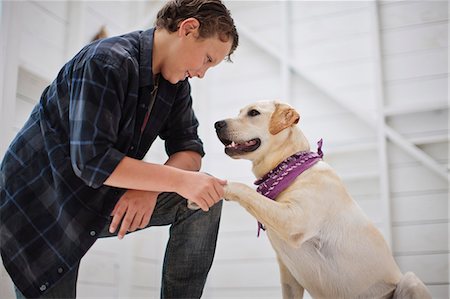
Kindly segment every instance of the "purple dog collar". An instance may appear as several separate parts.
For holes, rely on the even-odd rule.
[[[322,159],[323,156],[322,147],[323,140],[321,139],[317,142],[318,148],[317,153],[311,152],[299,152],[289,157],[276,166],[275,168],[261,178],[257,180],[254,184],[258,186],[256,191],[272,200],[273,200],[293,182],[299,175]],[[261,229],[265,230],[262,224],[258,221],[258,231],[257,236],[259,237]]]

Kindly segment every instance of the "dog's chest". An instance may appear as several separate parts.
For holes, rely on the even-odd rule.
[[[279,258],[296,280],[306,288],[309,286],[315,285],[317,281],[321,280],[328,275],[321,273],[324,269],[326,273],[331,273],[334,271],[327,271],[330,265],[327,261],[333,260],[332,254],[333,253],[326,249],[327,246],[317,237],[311,239],[305,242],[298,248],[292,246],[279,237],[276,233],[267,230],[267,234],[271,243]]]
[[[281,238],[275,233],[267,229],[267,234],[272,246],[278,255],[288,268],[295,268],[295,272],[299,272],[312,266],[318,266],[316,265],[310,265],[311,261],[315,261],[323,255],[322,248],[322,244],[319,238],[314,238],[309,240],[304,243],[299,247],[294,247]]]

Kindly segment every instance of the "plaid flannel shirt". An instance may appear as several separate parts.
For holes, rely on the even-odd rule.
[[[147,124],[141,135],[141,130],[148,107],[153,86],[152,55],[154,28],[146,31],[138,31],[93,42],[85,47],[61,69],[56,79],[45,90],[24,126],[17,135],[8,149],[1,164],[0,199],[0,248],[4,265],[16,285],[26,297],[38,297],[53,285],[80,260],[96,240],[100,231],[110,223],[110,212],[125,190],[102,185],[124,156],[142,159],[158,135],[165,141],[167,155],[184,150],[192,150],[204,155],[202,143],[197,134],[198,122],[193,112],[188,79],[174,85],[161,77],[155,102]]]

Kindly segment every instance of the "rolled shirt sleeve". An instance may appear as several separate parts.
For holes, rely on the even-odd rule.
[[[198,135],[197,131],[199,124],[192,107],[192,101],[190,85],[186,79],[185,81],[178,83],[181,85],[178,89],[175,101],[166,124],[160,134],[161,139],[165,140],[165,147],[166,151],[169,156],[177,152],[190,150],[198,153],[203,157],[205,154],[202,142]]]
[[[118,135],[119,125],[121,117],[121,108],[124,97],[124,84],[120,78],[127,78],[122,69],[114,65],[108,64],[101,56],[85,60],[73,73],[70,89],[69,125],[70,135],[70,152],[71,164],[75,174],[85,182],[89,187],[99,188],[114,170],[120,161],[124,158],[125,154],[114,148]]]

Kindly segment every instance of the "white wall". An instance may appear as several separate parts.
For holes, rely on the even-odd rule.
[[[232,160],[224,155],[222,146],[215,136],[213,125],[215,121],[235,115],[243,105],[262,99],[282,99],[296,107],[301,115],[300,125],[315,148],[315,140],[324,137],[325,160],[335,167],[354,197],[391,243],[394,255],[402,270],[416,272],[430,288],[434,298],[449,298],[449,237],[448,172],[448,5],[446,1],[394,1],[376,2],[352,1],[226,1],[238,25],[241,41],[232,64],[224,63],[209,72],[205,79],[192,81],[197,114],[201,122],[200,132],[206,147],[204,170],[220,177],[250,184],[254,182],[248,162]],[[100,26],[105,24],[110,35],[147,27],[163,1],[143,2],[108,2],[24,1],[2,3],[1,51],[0,151],[1,155],[39,97],[41,90],[55,75],[64,62],[95,35]],[[280,298],[278,267],[266,235],[256,238],[256,221],[237,204],[225,202],[216,258],[205,290],[204,298]],[[118,298],[157,297],[159,292],[161,261],[167,236],[165,228],[156,228],[128,236],[121,242],[115,239],[99,240],[84,259],[81,267],[78,290],[80,298]],[[4,270],[0,274],[1,297],[13,298],[7,275]],[[162,146],[159,142],[147,155],[147,160],[163,162]]]

